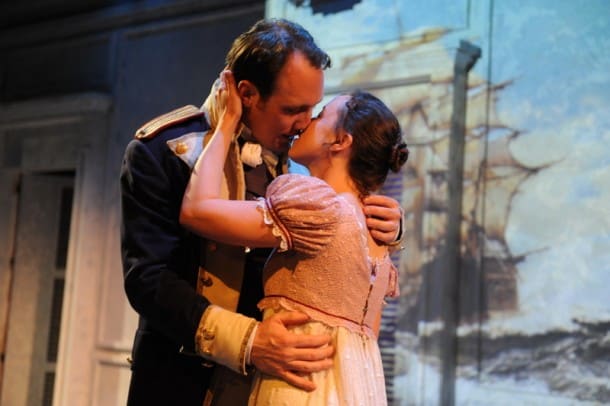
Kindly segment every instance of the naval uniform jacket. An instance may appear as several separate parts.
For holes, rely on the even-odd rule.
[[[212,135],[209,122],[216,120],[204,104],[203,109],[187,106],[152,120],[140,129],[126,149],[121,170],[121,244],[124,274],[124,286],[129,302],[140,316],[132,353],[132,373],[128,405],[155,404],[200,405],[212,374],[211,361],[223,365],[241,375],[246,375],[245,354],[246,342],[256,323],[254,319],[235,313],[244,271],[244,248],[203,240],[181,226],[179,220],[182,198],[189,180],[191,170],[205,143]],[[229,152],[225,168],[223,187],[223,198],[243,199],[245,195],[244,172],[236,141]]]

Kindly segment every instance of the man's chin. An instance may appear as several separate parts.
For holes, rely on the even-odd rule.
[[[277,144],[271,149],[274,153],[278,155],[282,155],[287,154],[291,146],[291,142],[283,142],[278,144]]]

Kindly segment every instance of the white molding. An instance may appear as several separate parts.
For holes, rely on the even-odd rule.
[[[112,104],[110,96],[102,93],[84,93],[47,98],[33,99],[24,101],[0,104],[0,129],[26,126],[45,120],[53,119],[62,120],[66,120],[86,114],[106,114],[110,109]]]
[[[99,194],[105,183],[105,150],[107,143],[107,118],[103,114],[82,119],[89,122],[86,127],[91,128],[86,135],[87,142],[83,144],[77,164],[67,269],[57,371],[55,389],[54,405],[88,404],[92,396],[96,360],[95,356],[100,315],[106,309],[100,308],[101,292],[100,288],[103,278],[105,259],[102,254],[105,247],[107,229],[105,218],[107,214],[104,201]]]

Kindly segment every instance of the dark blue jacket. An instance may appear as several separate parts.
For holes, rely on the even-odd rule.
[[[125,151],[120,177],[122,210],[121,243],[124,272],[124,286],[130,303],[140,316],[132,353],[132,377],[129,393],[128,405],[201,405],[213,369],[204,365],[202,358],[184,354],[193,351],[195,333],[203,312],[210,303],[196,292],[201,243],[199,238],[184,229],[178,221],[182,199],[190,174],[190,169],[166,146],[166,141],[191,132],[206,131],[209,127],[203,115],[162,130],[150,139],[132,139]]]

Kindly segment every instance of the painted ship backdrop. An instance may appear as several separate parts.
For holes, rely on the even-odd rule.
[[[503,123],[496,113],[494,102],[512,81],[493,85],[471,76],[468,91],[468,112],[466,127],[463,208],[461,230],[461,250],[462,263],[459,284],[459,338],[458,379],[480,381],[509,389],[513,385],[532,386],[532,390],[549,394],[556,393],[580,400],[610,402],[610,389],[608,382],[610,359],[610,321],[573,320],[579,331],[556,329],[529,334],[525,331],[496,329],[490,319],[510,318],[526,311],[519,303],[519,264],[547,247],[514,255],[505,236],[513,201],[526,181],[551,166],[555,162],[522,163],[511,153],[510,144],[526,134]],[[445,253],[448,203],[448,165],[453,77],[435,79],[431,84],[438,99],[432,101],[428,95],[411,99],[404,105],[394,106],[408,139],[412,155],[404,173],[392,176],[382,192],[400,199],[408,220],[403,254],[395,254],[395,261],[402,266],[401,300],[394,302],[386,314],[390,336],[394,328],[396,342],[389,353],[394,354],[395,397],[401,399],[400,382],[417,368],[428,367],[433,375],[439,368],[439,346],[442,327],[442,302],[434,290],[442,286],[446,265]],[[432,107],[442,111],[433,118]],[[380,90],[379,95],[384,100],[391,99]],[[435,391],[436,383],[425,384]],[[493,103],[487,111],[486,102]]]
[[[362,0],[333,14],[329,8],[315,10],[315,3],[298,8],[271,1],[270,14],[300,21],[330,52],[334,62],[326,81],[327,97],[354,88],[368,89],[387,103],[398,116],[412,155],[401,173],[390,175],[382,192],[398,199],[406,212],[404,250],[392,254],[401,272],[401,296],[386,306],[380,340],[387,378],[390,403],[398,405],[443,404],[449,384],[456,404],[507,405],[512,404],[593,405],[610,403],[610,311],[607,298],[609,233],[608,218],[608,159],[595,154],[589,156],[602,158],[594,165],[581,165],[597,141],[608,140],[607,117],[586,118],[587,126],[579,125],[576,117],[559,116],[553,98],[575,102],[591,91],[591,83],[576,83],[547,95],[547,118],[533,105],[537,96],[519,101],[519,88],[535,85],[538,94],[549,82],[530,83],[510,52],[519,52],[518,46],[495,52],[499,80],[492,82],[489,38],[482,38],[491,27],[475,20],[494,6],[490,3],[474,5],[469,2],[432,2],[451,15],[440,18],[421,4],[409,8],[413,16],[388,4]],[[448,267],[450,238],[452,127],[455,111],[456,75],[460,38],[474,38],[484,52],[469,76],[464,96],[467,108],[463,129],[463,157],[459,225],[459,268],[454,283],[455,344],[453,366],[446,352],[447,324],[446,280],[455,269]],[[531,46],[558,49],[587,54],[610,44],[608,30],[581,50],[562,42],[561,34]],[[594,61],[592,73],[606,71],[595,97],[610,89],[607,59]],[[468,24],[457,29],[424,24],[426,17],[452,23],[461,16]],[[522,39],[504,33],[489,37],[514,45]],[[569,23],[566,7],[547,28]],[[497,4],[493,12],[516,18],[508,4]],[[541,10],[520,8],[518,12],[531,13],[534,21]],[[589,227],[569,224],[588,217]],[[567,190],[560,189],[568,175],[573,181]],[[573,213],[582,209],[580,217],[570,219],[566,209]],[[528,65],[534,76],[548,74]],[[608,93],[597,102],[609,105]],[[601,27],[610,27],[608,12]],[[336,27],[332,34],[317,27]],[[526,17],[512,35],[527,25]],[[593,255],[595,260],[584,260],[582,255]],[[398,29],[391,22],[400,21]]]
[[[124,295],[120,256],[118,172],[124,149],[141,123],[184,104],[199,104],[222,67],[222,61],[233,39],[261,17],[284,17],[302,23],[332,57],[333,67],[325,74],[326,97],[355,88],[367,89],[386,101],[399,117],[412,153],[407,166],[387,180],[383,192],[397,197],[406,212],[404,250],[392,254],[401,274],[401,296],[385,307],[380,340],[390,405],[528,405],[576,406],[610,404],[610,1],[604,0],[150,0],[51,0],[34,2],[4,1],[0,10],[0,209],[0,264],[0,404],[125,405],[129,385],[131,348],[138,318]]]

